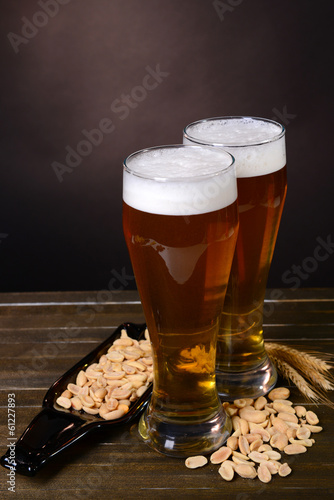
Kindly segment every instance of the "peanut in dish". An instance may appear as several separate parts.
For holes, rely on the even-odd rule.
[[[129,337],[125,329],[122,329],[120,338],[115,341],[105,354],[101,356],[98,362],[92,364],[77,374],[76,383],[69,383],[66,390],[56,400],[57,404],[66,409],[72,408],[77,411],[83,411],[89,414],[97,415],[107,420],[114,420],[122,417],[127,413],[132,403],[143,395],[153,379],[153,364],[150,340],[147,328],[145,332],[145,338],[139,341]]]

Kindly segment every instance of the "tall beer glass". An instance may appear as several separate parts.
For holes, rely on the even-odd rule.
[[[277,379],[276,371],[265,352],[263,336],[263,307],[267,280],[286,194],[286,168],[285,135],[284,127],[275,122],[259,118],[243,117],[223,117],[199,121],[188,125],[184,131],[184,143],[216,146],[227,150],[235,157],[237,176],[239,215],[239,233],[223,310],[217,350],[217,383],[219,394],[230,399],[263,395],[273,387]]]
[[[237,190],[233,157],[226,152],[204,147],[177,145],[146,149],[130,155],[124,162],[123,193],[123,228],[153,348],[154,383],[151,401],[139,424],[139,433],[154,449],[172,456],[185,456],[209,452],[221,446],[228,436],[231,425],[220,402],[215,381],[216,342],[219,328],[219,321],[234,252],[238,227]]]

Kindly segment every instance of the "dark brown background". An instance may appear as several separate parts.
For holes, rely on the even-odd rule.
[[[122,161],[129,154],[144,147],[182,142],[182,128],[191,121],[212,116],[244,114],[274,118],[286,125],[289,178],[288,194],[269,280],[270,287],[295,286],[333,286],[333,248],[325,260],[319,261],[313,257],[319,237],[326,240],[333,230],[333,170],[330,149],[332,145],[332,27],[333,9],[330,1],[290,0],[228,0],[219,2],[200,0],[64,0],[55,7],[55,0],[13,0],[0,2],[1,64],[1,151],[0,271],[1,291],[93,290],[134,288],[135,284],[122,233],[121,214]],[[52,167],[53,162],[65,163],[67,145],[74,148],[84,137],[81,131],[95,129],[104,117],[112,120],[114,128],[72,172],[65,173],[60,183]],[[124,94],[137,93],[149,66],[153,70],[158,66],[167,76],[122,120],[123,114],[111,110],[111,105]],[[22,36],[23,17],[43,25],[14,50],[9,33]],[[53,4],[54,16],[40,15],[42,4]],[[301,277],[296,277],[293,265],[306,266]],[[286,271],[290,281],[281,278]]]

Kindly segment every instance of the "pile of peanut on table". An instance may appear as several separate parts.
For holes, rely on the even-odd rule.
[[[295,406],[289,399],[290,390],[281,386],[272,390],[267,397],[261,396],[255,400],[248,398],[236,400],[232,403],[222,403],[232,422],[233,432],[225,444],[209,457],[210,464],[220,464],[218,472],[225,481],[231,481],[236,473],[243,478],[259,478],[263,483],[268,483],[274,474],[284,477],[291,473],[291,468],[284,460],[284,455],[296,455],[304,452],[316,442],[310,435],[322,431],[317,415],[300,405]],[[147,328],[144,339],[138,341],[129,337],[123,328],[120,336],[100,358],[98,363],[94,363],[78,373],[75,383],[69,383],[66,390],[57,399],[57,404],[66,409],[82,410],[87,413],[99,416],[107,420],[114,420],[122,417],[128,412],[131,404],[143,395],[153,379],[153,364],[151,346]],[[193,456],[186,459],[185,464],[188,468],[193,469],[207,465],[208,459],[204,456]]]
[[[294,406],[289,399],[290,393],[289,389],[282,387],[274,388],[268,395],[268,399],[262,395],[255,400],[247,398],[233,401],[233,404],[222,403],[232,420],[233,432],[227,440],[226,444],[212,454],[209,461],[213,464],[221,464],[218,471],[222,478],[230,482],[236,474],[244,478],[253,479],[257,477],[264,483],[270,482],[274,474],[284,477],[291,473],[291,468],[284,460],[284,455],[296,455],[304,452],[316,442],[310,435],[322,431],[317,415],[312,411],[307,411],[305,407],[300,405]],[[185,463],[188,468],[195,468],[203,466],[208,463],[208,459],[203,456],[188,457]]]

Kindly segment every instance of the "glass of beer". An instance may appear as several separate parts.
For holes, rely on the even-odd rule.
[[[217,350],[217,386],[220,395],[232,399],[247,397],[257,397],[266,393],[275,385],[277,378],[276,370],[266,354],[263,336],[263,309],[267,280],[286,194],[287,181],[286,172],[285,131],[283,126],[270,120],[250,117],[220,117],[195,122],[187,126],[184,131],[184,144],[209,145],[229,151],[234,156],[237,174],[239,225],[238,238],[222,314]]]
[[[215,381],[216,346],[221,312],[236,243],[238,225],[237,192],[234,159],[229,153],[212,148],[180,145],[172,145],[146,149],[135,153],[125,159],[123,173],[123,229],[152,344],[154,380],[151,400],[139,423],[139,434],[154,449],[168,455],[182,457],[210,452],[222,445],[229,435],[231,424],[221,404]]]

